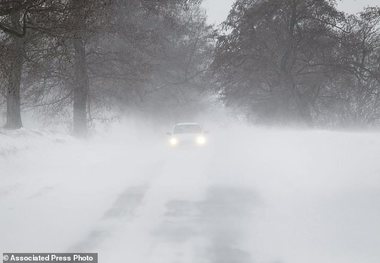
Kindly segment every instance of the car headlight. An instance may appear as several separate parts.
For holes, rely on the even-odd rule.
[[[207,140],[206,140],[205,136],[200,135],[196,137],[196,142],[198,145],[202,145],[206,144]]]
[[[173,137],[169,139],[169,144],[172,146],[177,146],[179,142],[179,140],[177,138]]]

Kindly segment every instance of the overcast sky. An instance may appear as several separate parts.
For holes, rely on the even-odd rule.
[[[219,24],[225,20],[234,1],[235,0],[204,0],[203,5],[207,11],[209,23]],[[377,5],[380,6],[380,0],[340,0],[339,3],[338,8],[348,13],[355,13],[361,11],[363,7],[369,6],[373,6]]]

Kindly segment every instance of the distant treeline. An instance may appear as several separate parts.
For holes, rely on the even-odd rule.
[[[217,77],[222,97],[228,105],[240,108],[254,122],[287,124],[291,123],[335,127],[366,127],[379,124],[380,112],[380,11],[378,7],[367,8],[357,15],[348,15],[336,10],[336,1],[328,0],[237,0],[224,24],[224,30],[219,37],[212,69]]]
[[[194,109],[201,110],[205,91],[204,76],[210,63],[214,46],[214,33],[212,27],[207,25],[205,13],[200,7],[201,1],[196,0],[8,0],[0,0],[0,92],[0,101],[6,115],[6,128],[15,129],[22,127],[21,111],[38,111],[46,116],[46,120],[52,119],[66,122],[70,119],[69,125],[76,135],[86,135],[89,126],[95,120],[107,120],[124,112],[136,112],[153,116],[168,116],[173,119]]]
[[[22,127],[21,113],[28,110],[39,111],[49,120],[68,122],[75,135],[85,135],[94,120],[106,121],[126,112],[148,115],[154,118],[175,119],[190,117],[205,110],[209,104],[208,96],[215,95],[229,107],[240,110],[251,122],[273,124],[304,124],[312,126],[371,126],[380,123],[380,8],[366,8],[360,15],[347,15],[337,10],[333,0],[237,0],[222,27],[217,30],[206,23],[206,16],[199,0],[0,0],[0,105],[6,117],[6,128],[15,129]]]

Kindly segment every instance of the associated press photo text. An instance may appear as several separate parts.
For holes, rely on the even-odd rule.
[[[47,263],[79,263],[83,262],[88,263],[98,263],[98,253],[3,253],[3,263],[19,262],[38,263],[42,262]]]

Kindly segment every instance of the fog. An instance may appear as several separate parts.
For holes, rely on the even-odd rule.
[[[5,263],[18,262],[6,253],[98,253],[100,263],[380,263],[380,10],[377,1],[331,0],[85,0],[0,0],[0,252]]]
[[[170,149],[164,129],[153,129],[138,122],[122,122],[85,141],[80,141],[61,134],[23,130],[15,132],[2,131],[0,135],[1,149],[0,160],[2,184],[0,190],[0,245],[1,251],[66,252],[98,252],[101,262],[120,262],[125,260],[139,262],[276,262],[288,263],[315,262],[354,263],[358,262],[377,263],[380,257],[380,206],[380,165],[378,161],[380,150],[380,138],[377,133],[338,132],[317,130],[276,129],[253,127],[242,122],[228,122],[228,124],[203,123],[209,131],[209,144],[202,148]]]

